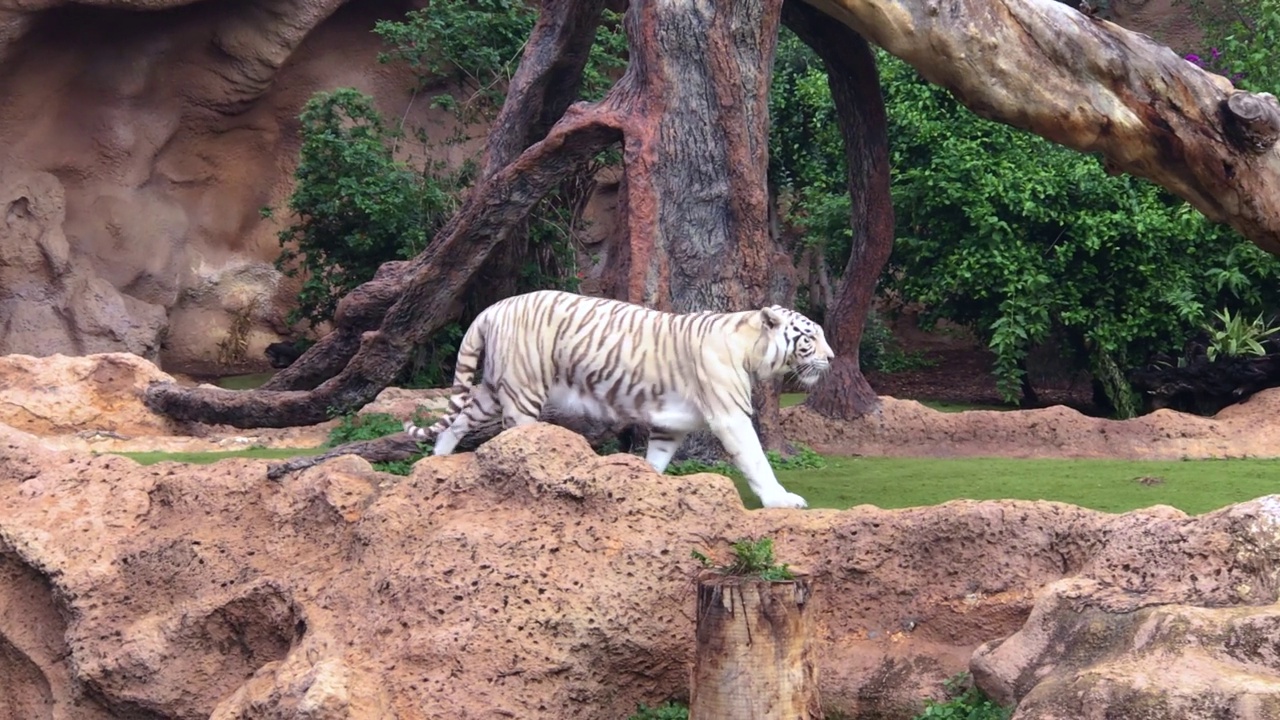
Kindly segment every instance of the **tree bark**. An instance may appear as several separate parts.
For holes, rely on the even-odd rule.
[[[622,242],[609,253],[614,263],[605,279],[606,292],[616,298],[674,312],[733,311],[788,302],[794,290],[787,274],[776,271],[791,264],[770,237],[767,179],[768,97],[782,0],[727,0],[706,6],[687,0],[631,4],[628,19],[634,42],[630,62],[643,75],[645,87],[655,101],[638,105],[626,132],[623,179],[620,187],[619,210],[627,230]],[[767,448],[783,446],[778,431],[777,388],[770,383],[753,391],[757,427]],[[694,433],[679,455],[707,460],[723,457],[723,449],[710,433]]]
[[[805,405],[826,417],[849,419],[859,417],[875,409],[880,401],[860,369],[859,345],[879,277],[891,253],[894,234],[894,218],[890,187],[887,118],[874,56],[868,43],[856,32],[830,20],[809,6],[791,2],[783,7],[783,21],[823,59],[843,139],[848,168],[852,230],[851,251],[834,304],[826,312],[824,329],[836,355],[829,373],[810,391]]]
[[[1101,153],[1111,169],[1150,179],[1185,199],[1212,220],[1226,222],[1265,251],[1280,255],[1280,156],[1274,146],[1280,134],[1280,104],[1270,95],[1237,92],[1227,78],[1202,70],[1148,37],[1084,14],[1055,0],[950,0],[945,3],[910,0],[805,0],[915,67],[929,81],[945,87],[976,114],[1031,132],[1078,151]]]
[[[812,590],[807,578],[776,582],[756,578],[708,574],[699,580],[697,591],[696,651],[691,686],[689,720],[809,720],[823,717],[818,686],[818,671],[808,607]]]

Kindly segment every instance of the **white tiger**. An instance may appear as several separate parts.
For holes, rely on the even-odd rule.
[[[651,429],[646,460],[661,473],[690,431],[708,428],[716,435],[765,507],[807,507],[804,498],[785,490],[777,480],[752,425],[752,380],[774,378],[790,372],[810,386],[827,370],[834,355],[820,326],[797,312],[777,306],[743,312],[672,314],[624,302],[555,291],[538,291],[501,300],[479,314],[460,343],[452,395],[446,416],[428,429],[404,422],[404,430],[417,440],[434,441],[434,455],[449,455],[469,430],[501,422],[505,428],[536,421],[544,410],[646,425]],[[482,353],[484,362],[480,385],[473,384]]]

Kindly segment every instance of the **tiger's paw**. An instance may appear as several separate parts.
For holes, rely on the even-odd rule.
[[[777,494],[773,494],[761,498],[763,508],[787,508],[800,509],[807,508],[807,503],[804,498],[794,493],[783,491]]]

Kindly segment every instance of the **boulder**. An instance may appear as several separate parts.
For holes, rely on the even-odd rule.
[[[1117,522],[1104,549],[1086,564],[1079,575],[1048,584],[1041,592],[1025,625],[1011,636],[983,644],[972,658],[972,671],[979,686],[1003,705],[1018,704],[1013,720],[1152,718],[1265,720],[1280,717],[1280,650],[1274,641],[1280,628],[1280,610],[1275,601],[1280,572],[1273,563],[1280,546],[1280,497],[1270,496],[1191,519],[1169,510],[1156,524]],[[1234,557],[1233,567],[1223,568],[1216,559]]]
[[[73,253],[64,231],[66,198],[63,184],[49,172],[0,174],[0,209],[4,240],[0,245],[0,353],[24,353],[41,356],[55,353],[82,354],[120,350],[155,359],[168,321],[164,307],[121,292],[98,273],[91,261]]]
[[[142,403],[142,393],[150,382],[174,382],[173,378],[138,356],[127,353],[104,353],[78,357],[59,355],[40,357],[25,355],[0,356],[0,423],[38,435],[72,434],[96,431],[126,436],[179,434],[180,426],[168,418],[153,412]]]
[[[1090,617],[1126,616],[1165,604],[1235,614],[1242,629],[1276,597],[1275,497],[1192,518],[1166,508],[1115,515],[1050,502],[958,502],[900,511],[861,505],[844,511],[745,510],[731,481],[718,475],[663,476],[631,455],[596,456],[581,437],[556,426],[536,424],[507,430],[474,453],[424,459],[407,478],[381,474],[357,457],[340,457],[275,483],[265,479],[270,462],[238,459],[207,466],[137,465],[124,458],[46,451],[20,432],[0,431],[0,598],[20,598],[17,612],[0,612],[0,678],[21,678],[23,693],[0,693],[0,717],[127,716],[242,718],[622,718],[636,708],[686,694],[694,640],[694,548],[725,559],[728,542],[746,537],[772,536],[780,559],[813,576],[822,697],[831,713],[907,719],[986,642],[1010,638],[992,651],[1015,648],[1020,634],[1034,635],[1047,592],[1069,581],[1091,589]],[[1021,697],[1055,652],[1066,669],[1074,646],[1040,642],[1029,663],[1008,663],[1010,697]],[[1187,632],[1225,653],[1261,658],[1271,652],[1247,633]],[[1251,661],[1267,683],[1276,670],[1259,658]],[[1181,625],[1167,622],[1162,631],[1173,641]]]

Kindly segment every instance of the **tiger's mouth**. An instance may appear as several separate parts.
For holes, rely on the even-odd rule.
[[[830,363],[825,361],[815,360],[803,363],[797,366],[794,372],[797,379],[808,388],[814,385],[826,372],[829,369]]]

